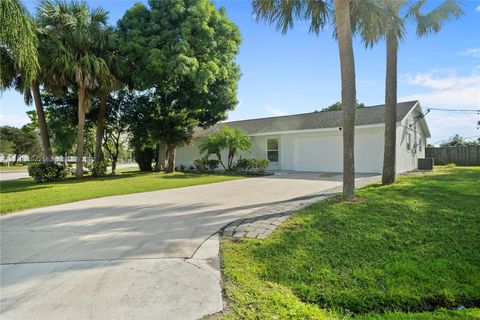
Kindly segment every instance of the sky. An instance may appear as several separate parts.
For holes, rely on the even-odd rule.
[[[292,30],[283,35],[272,26],[264,22],[258,22],[252,11],[251,2],[246,0],[216,0],[215,7],[226,7],[228,16],[239,28],[243,40],[237,60],[242,72],[238,93],[238,107],[228,115],[229,121],[310,112],[321,109],[339,100],[341,92],[338,47],[332,36],[332,30],[328,29],[318,35],[309,34],[307,23],[299,21]],[[398,62],[398,101],[419,100],[423,109],[432,108],[480,110],[480,0],[464,0],[461,5],[465,13],[461,20],[447,23],[438,34],[418,39],[413,24],[407,25],[407,35],[399,47]],[[367,50],[359,39],[354,38],[354,48],[356,71],[357,99],[367,105],[384,104],[385,57],[385,43],[381,42]],[[425,116],[432,135],[429,143],[436,144],[457,133],[472,139],[480,136],[480,113],[465,113],[433,110]],[[34,108],[24,104],[22,95],[14,91],[5,91],[0,98],[0,124],[20,126],[29,122],[25,112]],[[101,6],[109,12],[109,21],[113,26],[136,1],[124,0],[89,0],[89,5],[93,7]],[[38,1],[30,0],[24,2],[30,12],[34,13]],[[430,0],[427,9],[435,7],[440,1]]]

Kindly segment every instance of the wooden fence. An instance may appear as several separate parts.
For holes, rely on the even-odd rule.
[[[444,147],[438,148],[434,147],[430,148],[426,148],[425,157],[428,158],[434,158],[434,165],[443,165],[451,163],[461,166],[480,166],[480,146],[456,146],[454,147]]]

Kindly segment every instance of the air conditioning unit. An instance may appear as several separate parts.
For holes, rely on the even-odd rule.
[[[419,158],[418,161],[418,170],[424,170],[429,171],[433,170],[434,162],[434,158]]]

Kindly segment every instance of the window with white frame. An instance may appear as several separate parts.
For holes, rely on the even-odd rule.
[[[271,162],[275,162],[273,163],[279,162],[279,140],[277,139],[267,139],[267,159]]]
[[[409,151],[411,150],[411,135],[409,132],[406,136],[406,150]]]

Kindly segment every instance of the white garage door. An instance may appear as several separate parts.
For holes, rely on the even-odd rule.
[[[294,141],[294,171],[342,172],[342,135],[334,135],[336,136],[312,137],[306,137],[296,138]]]

